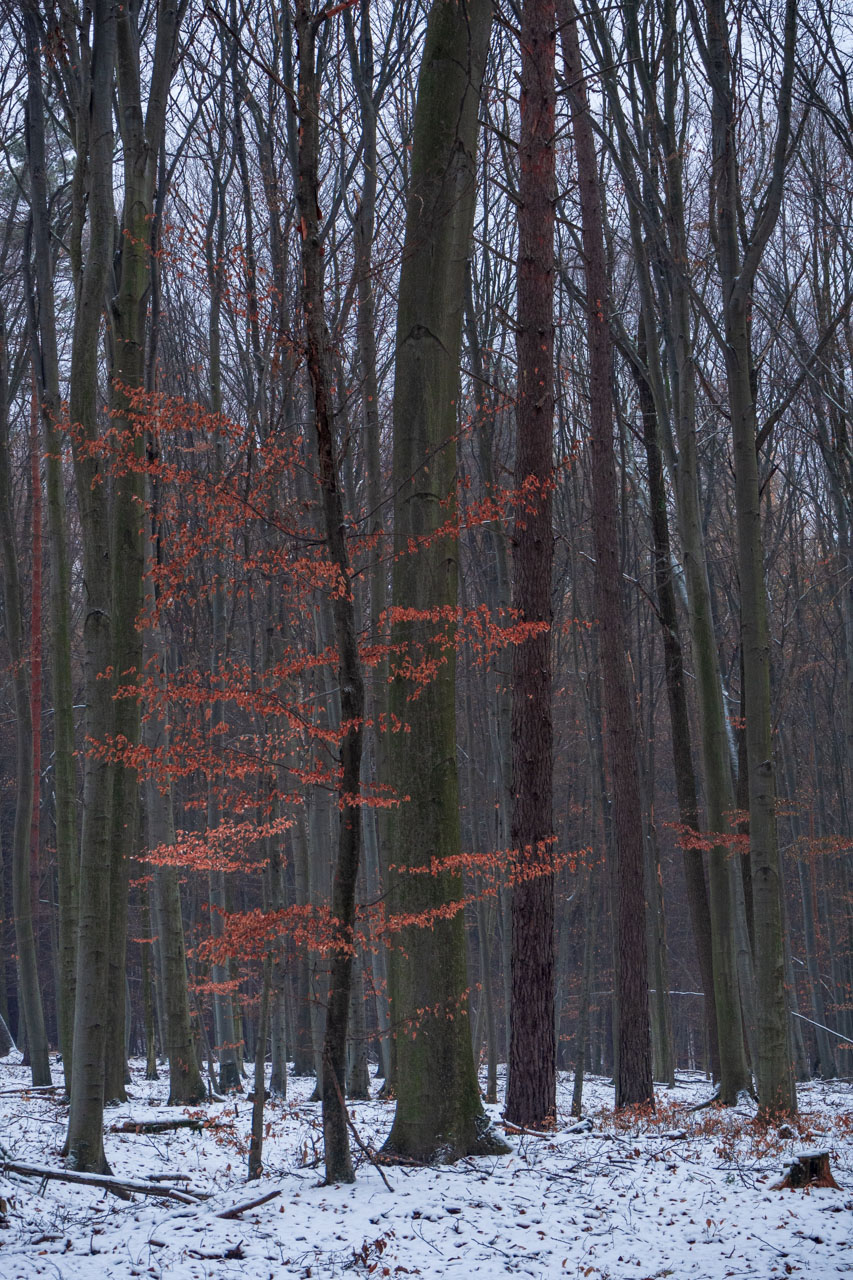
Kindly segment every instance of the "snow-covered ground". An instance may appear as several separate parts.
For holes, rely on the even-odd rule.
[[[216,1128],[152,1135],[107,1132],[107,1154],[116,1176],[185,1175],[183,1185],[210,1198],[192,1205],[136,1196],[128,1203],[98,1190],[0,1173],[0,1197],[8,1205],[0,1223],[1,1280],[123,1280],[137,1276],[256,1280],[284,1277],[527,1276],[622,1280],[716,1280],[797,1275],[817,1280],[853,1272],[853,1086],[848,1082],[817,1082],[800,1087],[800,1117],[788,1135],[755,1124],[748,1104],[734,1112],[692,1109],[712,1092],[702,1077],[680,1077],[675,1090],[659,1089],[656,1117],[613,1118],[611,1085],[597,1077],[587,1082],[584,1099],[590,1130],[571,1133],[571,1076],[560,1079],[558,1126],[546,1136],[512,1136],[513,1154],[502,1159],[472,1159],[441,1168],[385,1167],[392,1191],[359,1152],[355,1186],[322,1187],[319,1105],[307,1102],[309,1081],[291,1080],[288,1100],[268,1102],[264,1177],[250,1185],[244,1180],[251,1105],[244,1097],[203,1108]],[[0,1062],[0,1143],[15,1161],[59,1166],[68,1110],[56,1098],[4,1092],[26,1083],[28,1074],[13,1056]],[[828,1149],[840,1189],[772,1190],[793,1155],[803,1149]],[[166,1082],[144,1082],[141,1063],[134,1063],[130,1102],[107,1113],[108,1127],[174,1115],[164,1105]],[[363,1142],[378,1148],[392,1121],[393,1103],[352,1103],[351,1116]],[[279,1196],[234,1220],[217,1217],[221,1211],[279,1188]]]

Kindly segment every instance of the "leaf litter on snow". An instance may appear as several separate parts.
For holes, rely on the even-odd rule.
[[[263,1178],[248,1185],[245,1176],[252,1105],[241,1095],[182,1112],[165,1108],[169,1081],[145,1082],[142,1062],[133,1062],[129,1102],[107,1111],[106,1152],[116,1176],[156,1180],[208,1198],[192,1206],[148,1197],[122,1201],[96,1188],[0,1174],[0,1276],[5,1280],[124,1280],[135,1276],[191,1280],[359,1277],[570,1276],[587,1280],[717,1280],[797,1276],[817,1280],[853,1273],[853,1087],[849,1081],[814,1081],[799,1087],[800,1116],[783,1126],[760,1125],[747,1098],[735,1109],[696,1108],[711,1097],[711,1086],[701,1075],[679,1075],[676,1090],[658,1089],[656,1113],[612,1113],[612,1084],[593,1076],[584,1084],[585,1124],[570,1117],[571,1074],[559,1077],[557,1125],[547,1133],[511,1133],[512,1153],[508,1157],[464,1160],[452,1166],[386,1168],[392,1191],[357,1149],[355,1186],[323,1187],[319,1104],[308,1102],[313,1081],[290,1078],[288,1098],[267,1103]],[[59,1168],[68,1112],[60,1093],[6,1092],[26,1085],[28,1073],[14,1055],[0,1063],[0,1142],[10,1160]],[[805,1149],[827,1149],[839,1189],[772,1190],[796,1154]],[[378,1150],[392,1122],[393,1102],[352,1102],[351,1115],[363,1143]],[[203,1127],[145,1133],[133,1127],[176,1115],[204,1119]],[[279,1195],[228,1220],[216,1215],[275,1191]],[[493,1121],[501,1125],[500,1107],[492,1107]]]

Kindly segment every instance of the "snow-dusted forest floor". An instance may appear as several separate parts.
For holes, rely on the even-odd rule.
[[[816,1082],[800,1087],[800,1117],[789,1133],[756,1125],[748,1104],[736,1111],[690,1110],[712,1092],[703,1077],[680,1077],[675,1090],[659,1089],[656,1116],[614,1118],[609,1082],[592,1077],[584,1090],[587,1132],[571,1132],[571,1076],[560,1077],[558,1127],[546,1136],[510,1136],[514,1151],[508,1158],[467,1160],[441,1168],[385,1167],[392,1191],[359,1152],[355,1186],[321,1187],[319,1104],[308,1103],[309,1081],[291,1079],[288,1100],[268,1102],[264,1177],[249,1185],[245,1179],[251,1105],[243,1096],[200,1109],[215,1127],[153,1135],[114,1132],[123,1122],[170,1118],[166,1081],[146,1082],[140,1062],[134,1062],[130,1102],[107,1112],[107,1154],[116,1176],[184,1175],[187,1181],[171,1183],[210,1197],[194,1205],[136,1196],[127,1203],[99,1190],[1,1173],[0,1278],[12,1280],[41,1276],[62,1280],[125,1280],[134,1276],[262,1279],[283,1277],[519,1275],[620,1280],[801,1276],[815,1280],[853,1272],[853,1086],[848,1082]],[[15,1055],[0,1062],[0,1141],[12,1160],[59,1167],[68,1109],[56,1098],[7,1092],[27,1082]],[[842,1189],[772,1190],[795,1153],[805,1149],[830,1149],[832,1170]],[[351,1116],[363,1141],[378,1148],[392,1121],[393,1103],[352,1103]],[[216,1214],[276,1189],[279,1196],[233,1220]]]

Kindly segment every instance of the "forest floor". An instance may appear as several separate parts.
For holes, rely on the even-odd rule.
[[[172,1184],[210,1197],[194,1205],[137,1196],[126,1202],[100,1190],[0,1172],[0,1276],[5,1280],[123,1280],[137,1276],[200,1280],[356,1277],[569,1276],[589,1280],[715,1280],[796,1275],[818,1280],[853,1271],[853,1083],[816,1081],[799,1087],[800,1117],[786,1131],[756,1123],[750,1102],[734,1110],[694,1109],[712,1093],[703,1076],[679,1076],[675,1089],[659,1088],[657,1114],[613,1116],[613,1088],[603,1078],[589,1078],[584,1090],[585,1132],[572,1132],[570,1075],[560,1076],[557,1127],[546,1135],[511,1135],[512,1155],[434,1168],[384,1167],[392,1191],[358,1151],[355,1186],[320,1186],[322,1148],[319,1105],[307,1102],[310,1081],[291,1078],[288,1098],[267,1103],[263,1179],[245,1183],[251,1104],[242,1096],[196,1109],[211,1127],[148,1135],[114,1131],[126,1121],[168,1120],[167,1081],[146,1082],[141,1062],[132,1063],[131,1101],[107,1112],[106,1150],[116,1176],[182,1175],[188,1180]],[[11,1160],[58,1167],[68,1112],[60,1097],[7,1091],[26,1085],[27,1074],[14,1054],[0,1062],[0,1142]],[[841,1189],[772,1190],[796,1152],[827,1149]],[[352,1102],[351,1116],[363,1142],[378,1148],[392,1121],[393,1103]],[[230,1221],[216,1214],[274,1190],[280,1195]]]

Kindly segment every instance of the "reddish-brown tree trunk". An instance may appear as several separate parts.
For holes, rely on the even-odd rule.
[[[39,412],[37,395],[33,389],[31,400],[30,435],[33,533],[32,544],[30,686],[30,694],[33,736],[32,772],[33,776],[33,799],[30,835],[30,868],[34,935],[37,949],[39,908],[40,799],[42,687],[41,603],[42,599],[42,500],[40,467]]]

